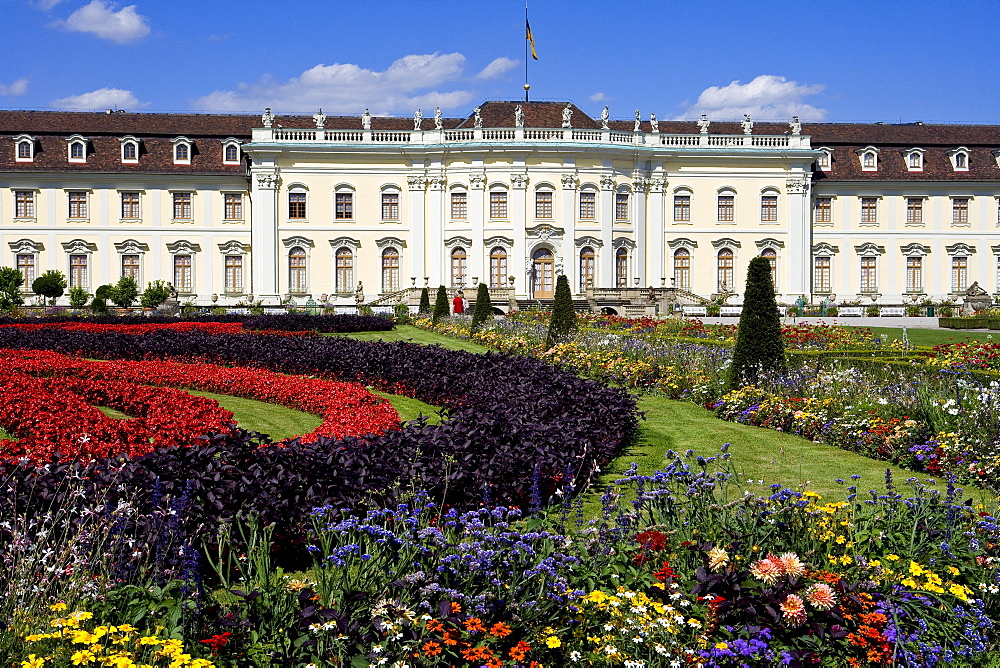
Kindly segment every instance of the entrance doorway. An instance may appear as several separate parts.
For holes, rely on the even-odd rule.
[[[554,297],[554,266],[553,255],[550,250],[542,248],[537,250],[533,254],[533,297],[537,299],[550,298]]]

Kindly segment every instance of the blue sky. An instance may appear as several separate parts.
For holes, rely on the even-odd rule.
[[[360,113],[367,107],[377,114],[412,115],[414,109],[441,106],[446,115],[465,115],[483,99],[521,99],[525,60],[524,1],[453,2],[449,0],[377,1],[135,0],[135,4],[105,0],[0,0],[0,109],[122,109],[152,111],[259,112],[267,105],[280,112]],[[607,103],[613,118],[632,118],[636,109],[661,118],[735,119],[748,112],[757,120],[786,119],[796,113],[805,120],[1000,123],[1000,0],[867,2],[630,0],[562,2],[531,0],[529,15],[540,60],[529,62],[532,100],[570,100],[595,116]]]

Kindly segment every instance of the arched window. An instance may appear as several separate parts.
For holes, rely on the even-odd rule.
[[[400,259],[399,252],[395,247],[386,247],[382,253],[382,291],[387,293],[399,290],[399,263]]]
[[[580,274],[579,278],[581,291],[595,286],[595,252],[592,246],[584,246],[580,251]]]
[[[304,188],[297,187],[290,190],[288,194],[288,219],[303,220],[307,218],[307,194]]]
[[[458,247],[453,250],[451,254],[451,286],[454,288],[464,288],[467,264],[467,254],[464,248]]]
[[[690,280],[691,270],[691,258],[690,251],[685,248],[678,248],[674,254],[674,287],[686,290],[690,290],[691,286]]]
[[[337,293],[350,293],[354,288],[353,265],[353,253],[351,249],[346,247],[341,247],[337,249],[335,256],[336,269],[335,280],[335,289]]]
[[[133,142],[127,142],[122,145],[122,159],[126,161],[133,161],[137,159],[137,145]]]
[[[921,167],[921,155],[917,152],[913,152],[909,154],[909,168],[917,169]]]
[[[18,143],[17,158],[22,159],[30,159],[33,157],[32,152],[32,146],[31,142],[27,141],[22,141]]]
[[[624,247],[619,247],[615,253],[616,286],[619,288],[624,288],[628,287],[628,249]]]
[[[766,248],[761,252],[761,256],[768,259],[770,266],[772,283],[772,287],[777,291],[776,282],[776,266],[777,254],[775,250],[771,248]]]
[[[532,276],[533,278],[533,297],[537,299],[544,298],[552,298],[554,294],[554,260],[553,253],[548,248],[539,248],[532,254],[533,268]]]
[[[732,250],[727,248],[723,248],[718,252],[717,259],[717,292],[721,293],[725,292],[732,291],[734,286],[734,254]]]
[[[496,247],[492,249],[490,256],[490,287],[495,288],[499,288],[506,287],[507,273],[507,251],[502,247]]]
[[[863,153],[863,168],[874,168],[876,165],[876,157],[874,153],[870,152]]]
[[[307,255],[305,250],[300,246],[295,246],[289,250],[289,293],[303,293],[307,292]]]
[[[190,151],[188,145],[183,143],[175,145],[175,162],[182,162],[190,160]]]
[[[81,160],[85,159],[85,146],[83,142],[73,142],[70,146],[70,160]]]
[[[239,159],[239,151],[238,147],[234,144],[229,144],[225,147],[224,160],[227,162],[237,162]]]

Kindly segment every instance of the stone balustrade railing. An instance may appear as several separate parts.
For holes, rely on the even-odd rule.
[[[806,135],[733,135],[702,133],[698,134],[677,134],[574,129],[570,128],[474,128],[470,129],[391,131],[315,129],[259,128],[252,131],[252,143],[317,144],[377,144],[382,143],[405,144],[453,144],[465,142],[485,143],[498,142],[563,142],[630,145],[656,147],[700,148],[810,149],[810,137]]]

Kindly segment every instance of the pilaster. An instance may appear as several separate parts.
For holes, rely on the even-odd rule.
[[[600,234],[604,245],[598,263],[599,269],[595,282],[595,287],[615,287],[614,255],[613,240],[614,203],[616,184],[612,175],[608,173],[600,178]],[[605,169],[610,170],[610,161],[605,161]]]
[[[805,295],[808,300],[811,294],[810,268],[812,255],[811,250],[810,181],[807,175],[795,174],[786,180],[788,247],[784,257],[787,267],[786,300],[793,300],[800,295]]]
[[[563,166],[565,172],[561,177],[561,222],[565,231],[563,245],[564,261],[566,272],[572,292],[579,294],[585,292],[585,286],[580,285],[579,253],[576,247],[576,202],[578,182],[575,172],[575,159],[565,159]]]
[[[407,176],[408,187],[410,234],[411,250],[406,254],[409,258],[410,268],[407,276],[415,276],[419,279],[424,276],[430,277],[430,286],[435,288],[439,285],[440,271],[435,269],[435,263],[433,259],[434,249],[443,246],[443,241],[436,247],[431,241],[432,234],[430,234],[425,221],[425,179],[422,173]],[[420,168],[422,172],[422,160]]]
[[[279,170],[272,156],[253,168],[251,180],[252,200],[254,205],[251,226],[251,241],[256,257],[252,267],[250,290],[255,299],[263,300],[265,304],[280,304],[278,284],[279,269],[282,252],[279,248],[278,233],[278,225],[280,181]]]

